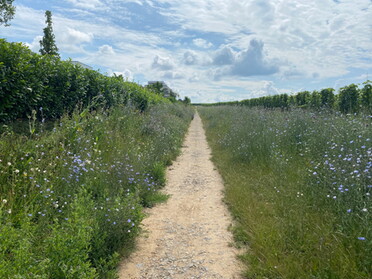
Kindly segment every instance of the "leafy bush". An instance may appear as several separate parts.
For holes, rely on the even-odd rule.
[[[43,114],[39,113],[38,118],[59,118],[65,113],[72,113],[77,107],[84,108],[93,103],[93,108],[101,107],[108,108],[117,105],[129,104],[143,111],[152,104],[163,103],[169,103],[170,101],[137,84],[124,81],[122,76],[107,77],[95,71],[83,68],[68,61],[62,61],[57,57],[48,55],[42,56],[33,52],[21,43],[9,43],[0,38],[0,121],[13,120],[17,118],[25,118],[31,115],[32,110],[39,111],[39,107],[43,109]]]

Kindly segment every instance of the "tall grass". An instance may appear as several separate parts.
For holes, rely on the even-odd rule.
[[[207,137],[213,151],[213,159],[225,181],[226,189],[226,200],[237,220],[237,224],[233,229],[237,245],[248,247],[246,252],[241,257],[247,266],[246,277],[252,278],[372,278],[372,246],[371,191],[372,141],[371,117],[365,116],[344,115],[325,111],[313,112],[303,110],[281,111],[235,107],[199,108],[207,133]]]
[[[51,129],[46,130],[42,123],[36,124],[30,119],[30,133],[21,135],[16,133],[9,127],[4,127],[0,139],[0,278],[116,278],[115,268],[120,255],[125,255],[133,245],[133,239],[138,235],[143,217],[142,207],[153,205],[159,197],[157,191],[164,183],[164,169],[177,155],[191,117],[191,110],[183,105],[155,105],[142,114],[126,107],[119,107],[98,113],[76,112],[72,116],[64,118]]]

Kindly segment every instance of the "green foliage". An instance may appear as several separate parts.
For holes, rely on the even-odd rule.
[[[13,120],[17,118],[26,118],[35,110],[39,119],[43,118],[50,119],[61,117],[65,112],[71,114],[75,108],[85,108],[89,105],[91,110],[129,104],[142,111],[146,110],[150,105],[160,103],[170,103],[168,100],[134,83],[125,81],[119,76],[108,77],[101,74],[96,71],[85,69],[68,61],[61,61],[58,57],[51,55],[42,56],[34,53],[20,43],[9,43],[0,38],[0,121]]]
[[[320,91],[315,91],[311,92],[307,91],[299,92],[293,95],[282,94],[244,100],[237,102],[225,102],[207,105],[201,104],[205,106],[238,105],[251,107],[274,108],[281,108],[282,110],[292,108],[310,108],[313,110],[338,110],[344,113],[355,113],[364,112],[371,113],[372,109],[372,100],[371,81],[366,81],[361,88],[354,84],[341,88],[338,94],[334,94],[335,89],[329,88],[323,89]]]
[[[207,137],[213,151],[213,159],[225,182],[226,192],[225,199],[236,219],[236,225],[232,230],[238,246],[247,245],[247,252],[240,257],[247,266],[246,278],[371,278],[372,274],[372,231],[371,212],[372,208],[371,193],[371,151],[372,130],[368,128],[370,124],[370,117],[365,115],[351,115],[322,110],[318,112],[296,109],[287,111],[225,106],[225,107],[199,108],[207,133]]]
[[[341,88],[339,92],[338,101],[339,110],[343,113],[356,113],[358,110],[358,105],[359,91],[357,85],[353,84],[350,85],[342,88]]]
[[[189,105],[191,104],[191,99],[189,97],[185,96],[183,102],[184,104]]]
[[[15,1],[13,0],[0,0],[0,25],[2,25],[9,26],[10,24],[8,22],[13,19],[15,12],[15,7],[11,4]]]
[[[334,89],[330,88],[326,88],[328,89],[323,89],[320,91],[321,99],[321,106],[322,106],[329,109],[334,107],[335,100]]]
[[[115,278],[115,271],[121,255],[127,255],[134,245],[134,240],[141,230],[142,210],[144,205],[151,206],[165,199],[158,191],[164,183],[164,166],[177,155],[192,115],[191,109],[180,104],[164,104],[149,107],[144,113],[132,108],[119,106],[105,110],[93,110],[91,113],[89,108],[66,115],[51,128],[47,129],[46,124],[33,119],[32,133],[16,134],[10,126],[0,132],[0,278]]]
[[[40,52],[42,55],[46,55],[59,56],[58,51],[58,49],[55,42],[55,36],[53,32],[52,21],[52,14],[48,9],[45,13],[47,27],[43,28],[44,35],[42,39],[41,41],[40,39]]]
[[[361,103],[362,107],[364,108],[366,112],[372,114],[372,86],[371,81],[366,81],[364,84],[364,86],[360,93]]]

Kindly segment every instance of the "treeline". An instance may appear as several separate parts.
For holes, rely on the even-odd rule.
[[[33,110],[39,112],[38,116],[44,118],[59,118],[65,113],[70,113],[77,107],[83,108],[94,104],[108,108],[118,104],[130,104],[143,111],[151,104],[170,101],[135,83],[125,81],[122,76],[108,77],[96,71],[84,68],[69,61],[63,61],[57,56],[36,54],[27,47],[20,43],[10,43],[0,38],[0,121],[7,121],[30,116]]]
[[[343,113],[355,113],[363,111],[368,113],[372,113],[372,86],[371,81],[366,81],[363,85],[363,87],[353,84],[340,88],[338,94],[335,94],[335,90],[331,88],[328,88],[313,92],[307,91],[300,92],[294,95],[282,94],[250,99],[240,101],[219,103],[211,105],[241,105],[251,107],[278,108],[287,109],[291,107],[320,109],[323,108],[337,110]]]

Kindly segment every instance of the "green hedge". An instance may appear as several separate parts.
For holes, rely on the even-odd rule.
[[[328,88],[313,92],[307,91],[299,92],[293,95],[283,94],[243,100],[242,101],[226,102],[211,104],[208,106],[223,105],[241,105],[251,107],[276,108],[287,109],[291,107],[319,109],[331,109],[340,111],[343,113],[354,113],[363,112],[371,114],[372,112],[372,86],[371,81],[366,81],[360,89],[357,84],[352,84],[339,89],[338,94],[334,94],[335,90],[332,88]],[[204,104],[195,104],[199,106]]]
[[[130,104],[141,110],[145,110],[150,104],[168,102],[168,100],[134,83],[124,81],[121,76],[108,77],[96,71],[83,68],[68,61],[63,61],[56,57],[46,55],[42,56],[33,52],[21,43],[10,43],[3,39],[0,40],[0,121],[13,120],[17,118],[26,118],[33,110],[40,111],[38,116],[42,118],[60,118],[65,112],[70,113],[78,106],[83,108],[90,104],[95,103],[106,108],[121,104]]]

